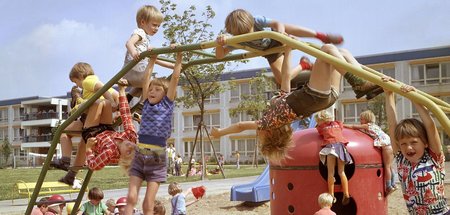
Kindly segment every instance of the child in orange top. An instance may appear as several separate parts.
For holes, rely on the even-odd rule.
[[[328,183],[328,190],[330,194],[334,197],[334,186],[335,180],[334,178],[336,162],[337,160],[338,174],[341,180],[342,189],[344,194],[342,201],[342,205],[346,205],[350,202],[350,197],[348,189],[348,181],[344,170],[345,164],[350,164],[353,162],[351,157],[346,148],[346,145],[348,142],[343,135],[343,126],[342,122],[333,120],[333,116],[325,110],[322,110],[315,115],[315,117],[317,124],[316,128],[321,136],[322,136],[324,141],[321,145],[323,148],[320,152],[320,159],[322,163],[327,165],[328,175],[327,181]]]

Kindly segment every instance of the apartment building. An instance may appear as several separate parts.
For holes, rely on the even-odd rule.
[[[51,128],[55,127],[58,120],[67,118],[67,97],[57,98],[49,98],[32,97],[0,101],[0,141],[8,138],[14,149],[14,156],[20,157],[20,162],[30,165],[39,165],[43,162],[32,154],[46,154],[51,138]],[[450,46],[403,51],[392,53],[384,53],[357,57],[359,62],[394,78],[404,83],[412,85],[427,93],[450,103]],[[236,87],[206,99],[204,121],[206,129],[210,131],[212,127],[225,127],[240,121],[255,120],[245,114],[240,114],[235,117],[230,117],[230,108],[236,107],[241,100],[241,95],[248,95],[254,92],[249,82],[256,74],[264,69],[270,72],[269,68],[263,68],[232,72],[222,74],[221,84],[228,85],[232,80]],[[211,144],[204,130],[202,134],[206,156],[212,157],[212,145],[217,153],[221,153],[227,161],[235,161],[234,155],[237,150],[240,154],[241,161],[251,161],[255,153],[256,131],[246,131],[212,140]],[[198,108],[187,109],[182,106],[177,106],[174,111],[173,132],[169,142],[174,144],[178,153],[187,161],[193,147],[197,132],[197,122],[199,121],[200,113]],[[350,86],[343,80],[340,97],[335,106],[336,118],[347,123],[359,123],[359,114],[368,108],[368,102],[364,99],[356,100]],[[397,102],[397,109],[399,118],[418,117],[417,113],[409,101],[400,96]],[[441,134],[441,138],[446,145],[450,147],[450,139],[437,122]],[[195,146],[194,157],[197,161],[200,157],[200,146]],[[183,88],[179,86],[176,93],[180,96],[184,94]]]
[[[65,98],[44,98],[35,96],[35,97],[20,98],[0,101],[0,141],[7,139],[12,147],[12,157],[11,161],[13,166],[30,166],[41,165],[44,159],[43,155],[47,154],[52,138],[52,128],[56,127],[59,121],[67,118],[67,106],[68,100]]]

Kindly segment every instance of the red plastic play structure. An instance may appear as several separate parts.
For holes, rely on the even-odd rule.
[[[279,165],[272,163],[270,165],[270,179],[271,193],[270,202],[271,214],[312,214],[320,209],[317,201],[318,197],[321,193],[327,192],[327,173],[326,166],[322,165],[319,159],[320,144],[322,140],[315,129],[308,129],[296,132],[293,136],[293,140],[296,145],[288,154],[289,158],[285,160]],[[355,214],[362,215],[378,215],[387,214],[387,200],[384,196],[384,174],[382,164],[381,152],[377,149],[373,147],[373,140],[368,136],[358,131],[349,129],[344,129],[344,135],[349,141],[347,148],[353,158],[354,164],[344,166],[349,183],[349,191],[352,198],[349,204],[344,206],[341,202],[343,196],[341,189],[339,176],[335,174],[335,195],[337,202],[333,205],[332,210],[338,214],[342,214],[351,215]]]

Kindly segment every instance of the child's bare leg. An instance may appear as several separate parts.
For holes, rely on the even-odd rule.
[[[160,184],[156,182],[147,182],[147,188],[146,193],[143,204],[143,208],[144,214],[154,215],[153,214],[154,202],[156,198],[156,194],[159,188]]]
[[[86,120],[84,124],[84,128],[88,128],[96,126],[100,124],[100,119],[102,114],[102,110],[105,104],[105,100],[97,100],[88,110]]]
[[[334,178],[336,162],[336,157],[332,155],[328,155],[326,156],[327,168],[327,172],[328,174],[327,179],[328,187],[328,191],[334,198],[334,188],[335,178]]]
[[[125,214],[133,214],[133,210],[136,204],[137,204],[139,191],[140,188],[143,180],[140,178],[136,176],[130,176],[128,193],[127,196],[127,204],[125,207]]]
[[[384,178],[388,189],[388,186],[393,186],[393,184],[391,184],[391,180],[393,176],[392,173],[391,168],[392,170],[393,155],[393,151],[391,146],[383,146],[382,149],[382,155],[384,167],[385,178]]]
[[[284,24],[285,26],[285,32],[288,34],[293,35],[299,37],[314,37],[316,36],[316,32],[314,30],[299,26],[290,24]]]
[[[340,176],[342,188],[344,195],[344,197],[349,197],[350,195],[349,196],[348,184],[348,180],[345,173],[345,164],[342,160],[338,159],[336,160],[338,160],[337,165],[338,163],[338,175]]]
[[[111,125],[113,122],[113,114],[112,107],[110,102],[106,100],[102,109],[100,119],[100,124],[102,124]]]
[[[215,137],[220,137],[229,134],[237,133],[241,132],[245,130],[256,130],[257,128],[256,122],[254,121],[243,121],[231,125],[227,127],[222,129],[212,128],[211,133],[211,135]]]
[[[280,57],[270,64],[270,67],[275,79],[276,83],[279,85],[281,85],[282,78],[281,71],[282,66],[284,59],[284,55],[281,55]]]

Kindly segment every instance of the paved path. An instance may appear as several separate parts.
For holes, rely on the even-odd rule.
[[[188,182],[182,183],[181,185],[184,190],[190,187],[203,185],[207,188],[206,195],[213,195],[225,193],[230,191],[232,185],[248,183],[253,181],[259,176],[250,176],[248,177],[235,178],[227,179],[222,179]],[[26,199],[19,199],[14,201],[14,205],[12,205],[12,201],[8,200],[0,201],[0,215],[23,215],[26,211],[28,200]],[[118,199],[119,198],[127,195],[127,188],[123,189],[107,190],[103,192],[105,196],[104,201],[110,198]],[[157,194],[157,198],[169,199],[168,188],[168,184],[162,184]],[[139,193],[139,198],[141,202],[145,195],[145,188],[147,187],[142,187]],[[67,195],[62,195],[66,198],[70,199],[70,197],[67,193]],[[73,199],[77,195],[72,195]],[[40,198],[38,196],[38,201]]]

